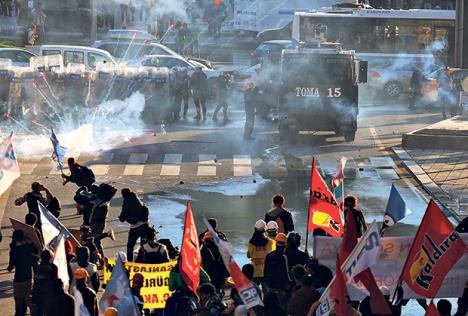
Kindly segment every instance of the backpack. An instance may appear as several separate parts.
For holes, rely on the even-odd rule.
[[[137,221],[147,222],[149,217],[149,210],[147,206],[143,204],[141,206],[137,208],[137,213],[135,217],[138,219]],[[136,223],[135,221],[134,225]]]
[[[167,256],[163,255],[164,253],[164,247],[161,243],[157,243],[156,247],[154,248],[147,244],[143,246],[144,258],[144,263],[149,264],[157,264],[166,263],[167,261]],[[148,251],[148,247],[150,247],[152,251]]]

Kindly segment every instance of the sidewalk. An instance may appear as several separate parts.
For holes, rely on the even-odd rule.
[[[394,150],[410,171],[429,193],[438,200],[460,219],[468,215],[468,151],[415,149],[406,149],[394,148]]]

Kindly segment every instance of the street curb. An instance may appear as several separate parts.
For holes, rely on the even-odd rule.
[[[459,223],[462,219],[460,216],[455,210],[457,203],[427,175],[427,174],[412,158],[406,151],[404,148],[398,147],[392,147],[392,150],[403,163],[408,170],[421,185],[424,189],[431,197],[435,199],[442,208],[446,215],[454,217]]]

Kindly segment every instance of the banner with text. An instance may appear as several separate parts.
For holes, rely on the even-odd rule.
[[[410,249],[413,239],[411,236],[401,236],[397,237],[385,237],[381,238],[381,253],[377,264],[371,268],[378,286],[386,286],[393,291],[403,268],[404,263]],[[461,296],[465,287],[466,277],[466,271],[468,271],[468,255],[465,255],[453,268],[447,275],[436,297],[445,298],[453,298]],[[317,236],[314,240],[314,256],[318,259],[321,264],[325,265],[334,271],[336,256],[339,251],[342,238],[322,237]],[[348,287],[349,294],[352,300],[361,300],[368,295],[362,284],[350,283]],[[418,298],[420,297],[404,285],[404,298]],[[468,234],[459,234],[467,245],[468,243]]]
[[[145,264],[130,262],[125,262],[125,267],[130,273],[130,279],[131,281],[134,274],[139,273],[144,276],[144,285],[141,290],[141,294],[144,300],[144,308],[152,308],[159,309],[164,308],[167,300],[173,293],[169,290],[169,276],[171,269],[178,263],[174,261],[169,263],[159,264]],[[110,278],[113,268],[115,264],[115,260],[111,259],[107,259],[109,264],[104,268],[104,284],[106,284]]]

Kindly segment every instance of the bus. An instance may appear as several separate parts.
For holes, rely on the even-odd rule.
[[[306,44],[313,41],[318,32],[326,32],[327,42],[340,42],[344,49],[354,50],[358,58],[369,62],[369,78],[368,85],[374,85],[390,97],[399,97],[402,93],[410,91],[410,77],[415,68],[419,69],[425,74],[433,73],[437,69],[453,64],[454,59],[455,25],[455,10],[393,10],[371,9],[355,9],[342,12],[296,12],[293,19],[292,28],[292,42]]]

